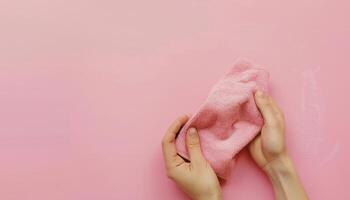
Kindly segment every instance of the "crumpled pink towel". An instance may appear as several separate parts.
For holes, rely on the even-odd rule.
[[[252,64],[246,61],[242,60],[235,63],[226,75],[213,87],[206,100],[199,109],[188,121],[181,130],[176,140],[176,145],[179,155],[188,158],[185,142],[185,135],[188,129],[192,127],[197,128],[200,137],[201,147],[203,154],[218,176],[224,179],[228,177],[235,160],[235,156],[258,134],[263,124],[263,119],[255,103],[254,94],[257,89],[267,92],[269,75],[267,72],[261,69],[254,68]]]

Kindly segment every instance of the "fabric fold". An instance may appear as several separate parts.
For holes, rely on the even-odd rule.
[[[257,90],[261,90],[267,93],[269,75],[267,71],[257,68],[251,63],[244,60],[240,60],[234,64],[232,68],[214,85],[205,101],[194,115],[188,121],[181,130],[176,140],[177,153],[188,160],[188,156],[185,143],[185,136],[189,128],[194,127],[197,129],[200,137],[202,151],[204,156],[210,164],[218,176],[225,179],[229,176],[237,155],[259,132],[263,124],[263,119],[255,103],[254,94]]]

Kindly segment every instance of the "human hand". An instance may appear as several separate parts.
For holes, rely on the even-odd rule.
[[[272,98],[261,91],[257,91],[255,94],[255,101],[264,119],[264,126],[262,127],[261,134],[254,139],[249,146],[250,153],[252,157],[257,164],[261,169],[265,169],[272,163],[277,160],[282,159],[287,155],[285,146],[284,137],[284,118],[283,113],[280,109],[272,99]]]
[[[221,199],[221,191],[218,179],[215,173],[209,164],[205,159],[202,154],[200,146],[200,140],[196,128],[190,128],[186,135],[186,144],[189,155],[190,162],[187,162],[181,157],[177,153],[175,145],[175,139],[182,126],[188,121],[188,116],[184,115],[175,120],[168,129],[162,141],[163,156],[165,161],[167,176],[175,182],[179,187],[183,191],[193,200],[216,200]]]
[[[277,200],[295,199],[302,200],[307,200],[308,198],[295,169],[293,163],[286,150],[284,139],[284,126],[285,128],[283,112],[269,96],[258,90],[255,95],[255,101],[264,119],[264,126],[262,127],[261,134],[255,138],[249,146],[250,154],[259,167],[267,174],[272,184],[275,194]]]

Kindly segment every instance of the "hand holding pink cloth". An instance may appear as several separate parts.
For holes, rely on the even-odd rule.
[[[189,158],[187,152],[185,142],[185,135],[189,128],[193,127],[197,128],[200,138],[201,146],[203,154],[218,176],[224,179],[228,177],[236,158],[237,153],[249,143],[259,132],[263,124],[263,119],[255,103],[254,94],[257,89],[266,92],[268,88],[268,84],[269,74],[264,70],[255,68],[252,64],[246,61],[238,61],[220,81],[213,87],[206,100],[199,109],[184,126],[177,137],[176,145],[179,155],[185,158]]]

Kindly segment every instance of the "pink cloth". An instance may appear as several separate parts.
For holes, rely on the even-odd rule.
[[[176,141],[176,146],[179,154],[188,159],[185,142],[185,135],[190,127],[194,127],[198,130],[200,138],[202,151],[205,157],[219,177],[226,179],[229,175],[237,154],[243,148],[258,134],[263,124],[263,120],[257,107],[254,100],[254,92],[258,89],[266,92],[268,87],[268,80],[269,76],[267,72],[261,69],[254,68],[252,64],[246,61],[238,61],[229,71],[212,89],[207,99],[204,103],[185,125],[180,132]]]

